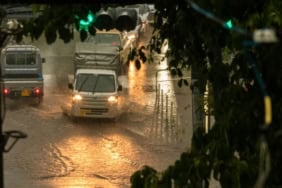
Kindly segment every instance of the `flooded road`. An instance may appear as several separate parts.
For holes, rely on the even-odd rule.
[[[44,43],[44,38],[34,43],[41,49],[46,61],[43,67],[44,72],[45,92],[43,103],[39,106],[34,106],[33,101],[25,100],[12,101],[6,100],[6,115],[3,130],[20,130],[29,136],[25,139],[20,139],[10,152],[4,154],[4,180],[5,188],[59,188],[63,187],[80,188],[96,187],[103,188],[125,188],[130,187],[130,176],[144,165],[148,165],[160,171],[165,169],[179,158],[180,154],[189,147],[191,134],[191,118],[189,92],[181,90],[174,91],[168,77],[160,76],[156,83],[156,71],[161,68],[162,63],[143,64],[138,71],[132,62],[129,66],[128,75],[120,77],[120,81],[123,86],[123,108],[121,117],[117,122],[95,119],[81,119],[75,122],[63,113],[62,106],[70,103],[70,92],[67,87],[68,75],[73,73],[72,58],[73,58],[74,42],[64,45],[61,41],[49,46]],[[156,113],[156,100],[163,95],[157,95],[158,91],[156,86],[163,83],[168,89],[162,92],[174,94],[169,96],[170,103],[164,104],[160,102],[157,107],[163,108],[164,113]],[[164,122],[171,121],[174,116],[174,126],[168,127]],[[174,104],[175,111],[167,112],[166,108],[172,109],[170,104]],[[179,109],[189,110],[177,113],[177,104]],[[181,104],[175,98],[177,93]]]

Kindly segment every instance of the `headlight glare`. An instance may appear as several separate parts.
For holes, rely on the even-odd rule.
[[[136,37],[135,34],[132,34],[128,36],[128,39],[131,40],[135,40]]]
[[[79,101],[83,99],[82,98],[81,95],[77,94],[76,93],[73,97],[74,102],[75,101]]]
[[[113,103],[117,103],[118,101],[118,97],[116,96],[111,96],[108,98],[108,102]]]

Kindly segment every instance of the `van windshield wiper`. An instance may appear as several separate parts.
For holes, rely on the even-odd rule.
[[[100,77],[100,75],[98,75],[95,83],[93,88],[92,93],[94,93],[96,89],[96,87]]]
[[[83,81],[79,87],[78,89],[79,93],[86,82],[87,81],[89,80],[90,76],[88,75]]]

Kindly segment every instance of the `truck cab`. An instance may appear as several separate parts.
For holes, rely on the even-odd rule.
[[[36,47],[32,45],[26,45],[10,44],[6,46],[1,50],[1,73],[4,87],[2,93],[3,91],[4,96],[14,99],[17,98],[23,98],[30,97],[37,98],[39,103],[41,102],[44,95],[44,81],[42,71],[42,65],[45,61],[45,59],[41,57],[40,50]]]

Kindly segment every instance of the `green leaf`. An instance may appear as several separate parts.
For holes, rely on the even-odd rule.
[[[45,32],[44,32],[47,44],[51,44],[55,42],[57,38],[56,29],[55,24],[54,26],[52,22],[49,22],[46,28],[45,27]]]
[[[140,58],[144,64],[147,60],[147,58],[144,52],[142,51],[144,50],[139,50],[139,54]]]
[[[132,61],[132,59],[133,61],[136,55],[137,55],[136,48],[134,48],[128,55],[128,59]]]
[[[188,86],[189,86],[189,84],[187,80],[185,79],[183,79],[185,85]]]
[[[70,41],[72,38],[72,34],[70,30],[71,29],[68,29],[64,27],[60,27],[58,30],[59,36],[59,38],[63,40],[65,44],[66,43],[70,42]]]
[[[85,30],[81,30],[80,33],[80,39],[82,42],[86,40],[84,39],[86,39],[88,35],[86,31]]]
[[[178,87],[182,88],[180,87],[182,87],[183,79],[179,79],[178,82]]]
[[[135,62],[135,66],[137,70],[140,70],[141,66],[141,63],[139,59],[136,59]]]
[[[15,36],[16,40],[17,43],[21,42],[23,38],[23,35],[20,33]]]
[[[96,28],[92,26],[91,26],[87,29],[89,29],[89,33],[92,35],[96,35]]]
[[[182,70],[179,68],[177,68],[177,73],[179,77],[182,77],[183,75]]]
[[[174,68],[170,69],[170,71],[172,76],[176,76],[177,74],[177,70]]]
[[[44,21],[42,19],[38,18],[39,19],[34,20],[33,24],[32,22],[27,22],[27,25],[24,26],[24,29],[26,33],[29,32],[31,36],[31,38],[35,38],[36,40],[40,37],[44,30]]]

